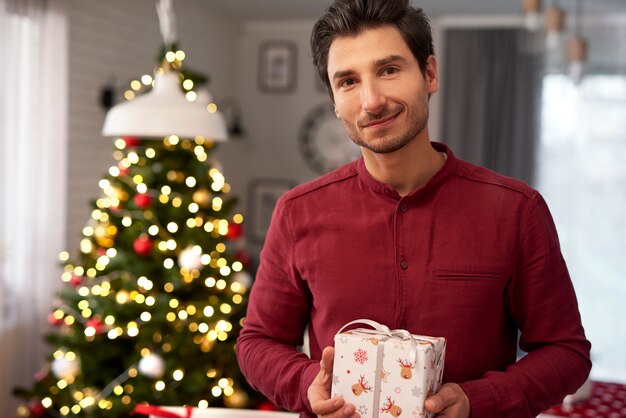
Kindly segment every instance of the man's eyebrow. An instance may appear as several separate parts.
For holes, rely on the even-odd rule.
[[[406,63],[407,59],[402,56],[398,55],[392,55],[376,60],[373,63],[374,67],[381,67],[389,64],[395,62],[401,62]],[[348,76],[352,75],[355,72],[352,70],[339,70],[332,74],[332,80],[334,80]]]
[[[353,71],[351,70],[338,70],[333,74],[332,79],[334,80],[348,76],[353,74]]]
[[[405,63],[408,61],[403,56],[397,55],[390,55],[390,56],[383,58],[374,61],[374,65],[377,67],[385,66],[385,65],[398,61]]]

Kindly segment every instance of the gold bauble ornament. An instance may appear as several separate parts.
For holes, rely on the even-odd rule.
[[[28,408],[24,405],[21,405],[17,408],[16,413],[16,418],[26,418],[30,417],[30,412]]]
[[[110,248],[113,244],[113,238],[117,231],[114,225],[110,225],[109,223],[102,223],[97,225],[94,229],[94,235],[96,243],[100,246],[106,248]]]
[[[206,208],[210,206],[212,202],[212,195],[208,190],[204,188],[201,188],[194,192],[192,197],[193,201],[203,208]]]
[[[233,408],[242,408],[246,407],[249,402],[249,397],[244,391],[235,389],[232,395],[224,397],[224,403],[226,407]]]

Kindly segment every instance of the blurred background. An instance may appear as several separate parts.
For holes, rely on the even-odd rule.
[[[432,140],[447,143],[458,156],[523,180],[538,188],[551,208],[576,290],[586,331],[593,344],[593,380],[626,383],[626,263],[626,69],[626,1],[622,0],[463,0],[412,1],[432,18],[441,89],[431,100],[430,130]],[[0,42],[4,65],[0,66],[0,376],[0,416],[12,416],[17,404],[9,392],[15,384],[27,384],[39,368],[46,349],[41,337],[49,326],[45,319],[61,282],[57,255],[63,250],[76,251],[90,210],[88,203],[100,194],[99,181],[112,163],[112,140],[100,134],[105,114],[112,105],[123,101],[133,79],[152,73],[162,40],[153,0],[0,0]],[[318,141],[317,128],[326,136],[336,135],[321,114],[329,99],[313,68],[309,48],[310,28],[328,5],[327,0],[174,0],[179,42],[187,54],[186,65],[209,75],[212,97],[228,123],[229,139],[214,154],[246,220],[246,247],[255,265],[276,196],[294,185],[314,178],[355,153],[339,143]]]

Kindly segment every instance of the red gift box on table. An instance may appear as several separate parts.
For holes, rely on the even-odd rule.
[[[592,417],[599,418],[615,418],[626,417],[626,385],[617,383],[599,382],[592,382],[591,394],[589,398],[569,406],[561,405],[551,408],[540,415],[541,418],[558,417],[581,418],[588,418]]]
[[[252,410],[229,408],[200,408],[184,407],[164,406],[138,405],[135,409],[135,413],[145,415],[149,415],[149,418],[297,418],[298,414],[285,412],[271,411]]]

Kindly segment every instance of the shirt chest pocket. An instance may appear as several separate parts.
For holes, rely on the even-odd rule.
[[[492,315],[502,316],[504,306],[504,295],[507,276],[503,273],[493,271],[440,269],[432,271],[432,279],[428,288],[428,295],[438,304],[437,309],[449,312],[453,312],[457,315],[473,322],[489,320]]]
[[[496,272],[474,271],[448,270],[442,269],[433,271],[433,279],[438,282],[449,282],[453,283],[458,282],[458,284],[470,284],[474,283],[479,284],[492,284],[497,285],[498,283],[503,284],[504,280],[504,274]]]

